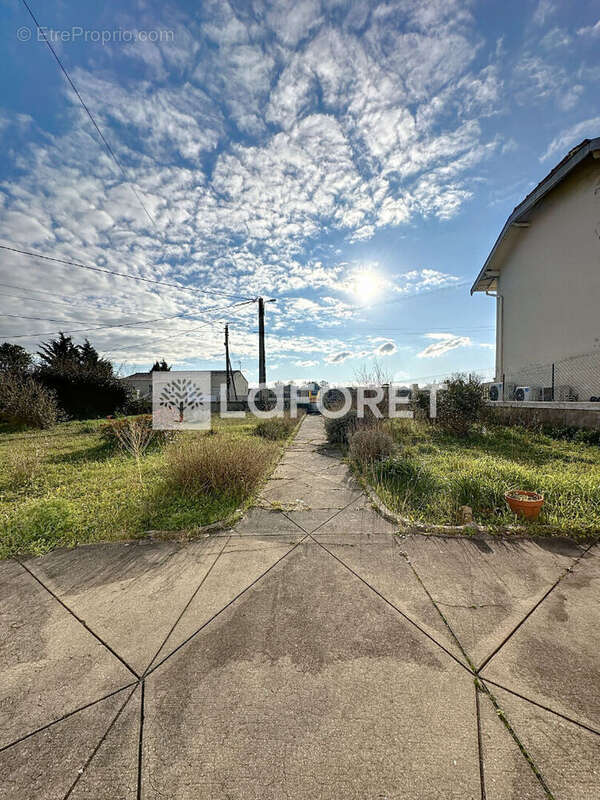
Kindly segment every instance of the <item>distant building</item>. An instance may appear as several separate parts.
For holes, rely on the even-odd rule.
[[[585,140],[569,152],[562,160],[511,213],[472,287],[471,292],[489,292],[496,300],[496,382],[502,382],[513,392],[517,386],[534,387],[531,398],[588,401],[600,394],[600,332],[598,323],[600,294],[600,138]]]
[[[138,372],[120,379],[134,390],[139,398],[152,400],[152,372]],[[238,369],[231,372],[232,384],[230,391],[230,400],[246,401],[248,396],[248,381]],[[224,369],[215,371],[198,371],[206,373],[210,372],[211,376],[211,402],[218,403],[220,399],[221,385],[227,385],[227,373]],[[170,374],[177,375],[177,371],[171,371]]]

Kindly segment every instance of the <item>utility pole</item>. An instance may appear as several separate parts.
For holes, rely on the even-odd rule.
[[[237,393],[235,389],[229,352],[229,328],[227,323],[225,326],[225,342],[226,364],[227,399],[228,404],[231,400],[231,390],[233,387],[233,393],[236,400],[237,400]]]
[[[227,403],[229,403],[231,398],[230,383],[231,382],[230,377],[231,372],[230,369],[229,346],[229,338],[228,323],[225,326],[225,339],[224,346],[225,344],[226,364],[226,374],[227,396]]]
[[[259,386],[262,396],[266,387],[266,372],[265,349],[264,309],[264,299],[261,297],[258,298],[258,315],[259,337]]]

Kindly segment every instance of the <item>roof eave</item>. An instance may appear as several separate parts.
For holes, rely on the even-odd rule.
[[[471,288],[470,294],[483,291],[490,291],[489,285],[490,281],[485,274],[492,270],[497,271],[494,267],[494,259],[500,246],[511,228],[515,223],[522,222],[529,213],[540,200],[560,183],[574,168],[592,153],[600,150],[600,137],[590,140],[576,151],[562,166],[551,173],[520,204],[516,207],[508,218],[482,268]],[[484,286],[484,281],[488,281],[488,286]]]

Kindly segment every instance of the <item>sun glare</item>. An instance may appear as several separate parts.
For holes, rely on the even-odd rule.
[[[372,302],[380,295],[382,287],[382,279],[378,274],[371,270],[365,270],[355,274],[352,283],[352,291],[355,296],[362,304],[366,304]]]

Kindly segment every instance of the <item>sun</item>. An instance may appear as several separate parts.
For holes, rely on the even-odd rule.
[[[351,284],[352,292],[355,296],[363,305],[374,301],[381,293],[383,281],[380,275],[371,269],[358,271],[353,277]]]

